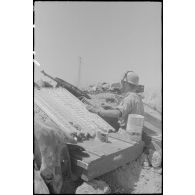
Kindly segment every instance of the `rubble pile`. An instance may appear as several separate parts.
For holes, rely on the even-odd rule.
[[[73,126],[77,131],[73,133],[73,136],[76,138],[77,142],[82,142],[86,140],[89,140],[90,138],[94,138],[95,134],[93,134],[93,135],[88,132],[84,131],[80,125],[78,124],[72,123],[74,122],[69,122],[69,124]]]
[[[114,94],[120,93],[121,84],[120,83],[116,83],[110,84],[106,82],[101,82],[103,83],[99,83],[91,85],[90,85],[86,88],[82,89],[86,92],[90,94],[96,94],[105,92],[109,92],[116,93]]]

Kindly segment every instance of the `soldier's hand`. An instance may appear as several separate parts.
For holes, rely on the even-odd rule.
[[[89,106],[85,107],[87,108],[87,110],[93,113],[97,113],[96,114],[100,111],[100,108],[92,106],[87,105]]]
[[[113,107],[107,104],[103,103],[101,104],[102,108],[103,108],[107,110],[108,109],[113,109]]]

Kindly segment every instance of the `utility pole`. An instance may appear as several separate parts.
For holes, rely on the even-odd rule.
[[[78,74],[78,80],[77,87],[79,88],[80,87],[81,77],[81,67],[82,63],[82,59],[79,55],[79,61]]]

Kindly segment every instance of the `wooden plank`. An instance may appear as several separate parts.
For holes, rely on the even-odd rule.
[[[144,125],[143,130],[142,136],[142,140],[144,140],[144,141],[146,145],[146,146],[150,146],[150,144],[152,144],[154,142],[160,146],[158,147],[162,147],[162,137],[161,133],[162,133],[160,129],[160,132],[158,128],[158,130],[155,128],[150,124],[151,125]]]
[[[72,97],[72,93],[71,95],[67,90],[63,89],[42,89],[35,94],[35,96],[37,96],[49,105],[52,112],[53,113],[55,113],[56,118],[60,120],[62,122],[60,123],[65,123],[64,120],[66,121],[70,121],[79,125],[82,129],[90,134],[91,133],[97,129],[102,128],[106,130],[113,129],[112,127],[97,115],[89,112],[85,107],[84,104],[75,97]]]
[[[149,134],[153,136],[154,136],[158,135],[162,133],[160,128],[157,127],[146,121],[144,121],[144,125],[143,130],[144,131]]]
[[[125,134],[114,133],[110,133],[109,136],[109,137],[125,142],[130,144],[134,144],[137,142],[132,141],[130,137]]]
[[[97,155],[88,151],[83,147],[78,145],[79,144],[73,145],[75,144],[68,144],[68,147],[71,158],[77,160],[78,166],[82,165],[81,166],[81,167],[86,168],[86,164],[88,164],[92,161],[94,161],[100,159],[100,156]]]
[[[120,134],[116,133],[110,133],[109,136],[108,143],[102,142],[98,140],[94,139],[96,140],[85,141],[82,143],[78,143],[79,146],[83,147],[87,151],[102,157],[105,156],[110,155],[108,154],[114,153],[123,149],[125,149],[131,146],[136,143],[128,139],[128,142],[124,140],[127,140],[127,136],[124,136]]]
[[[83,171],[81,178],[86,181],[89,181],[97,177],[113,170],[125,164],[134,160],[142,153],[144,144],[143,142],[138,143],[140,144],[136,144],[130,147],[107,156],[107,158],[101,158],[101,160],[92,162],[88,167],[88,169]]]
[[[68,137],[66,138],[73,139],[72,135],[71,137],[71,133],[76,131],[76,129],[75,129],[69,125],[67,121],[66,124],[60,120],[59,119],[59,118],[53,109],[45,102],[37,97],[35,99],[35,103],[52,119],[61,129],[66,135]]]
[[[100,157],[105,156],[105,152],[103,151],[97,151],[97,148],[101,147],[104,143],[94,139],[90,140],[89,140],[82,142],[84,143],[78,143],[78,145],[84,148],[85,148],[86,151],[91,152],[91,153],[96,155]]]
[[[87,151],[91,152],[91,151],[95,153],[93,154],[104,154],[100,156],[102,157],[100,158],[105,157],[113,153],[115,153],[121,150],[128,148],[132,146],[132,144],[124,142],[120,140],[115,139],[110,137],[108,143],[100,142],[101,143],[97,145],[95,144],[92,146],[88,148],[85,147]]]
[[[73,162],[77,167],[74,166],[74,172],[78,172],[81,173],[82,171],[82,178],[87,181],[99,176],[109,171],[119,167],[128,162],[129,162],[139,156],[139,155],[143,149],[144,142],[136,143],[134,143],[134,144],[126,142],[113,138],[110,137],[110,143],[105,143],[96,141],[93,145],[93,146],[89,143],[94,143],[88,141],[87,143],[83,142],[81,147],[87,150],[85,152],[89,155],[87,156],[83,156],[80,154],[74,154],[74,152],[70,155]],[[102,151],[104,151],[105,155],[101,156],[95,155]],[[83,168],[83,171],[79,170]],[[93,151],[94,153],[90,152]],[[92,148],[90,148],[91,145]]]
[[[130,147],[134,145],[133,144],[128,143],[115,139],[110,137],[109,139],[110,143],[105,143],[101,146],[96,149],[97,153],[99,151],[104,151],[105,155],[106,158],[108,155],[116,153],[116,152],[121,151]]]
[[[160,114],[154,110],[150,108],[146,105],[144,105],[144,109],[145,113],[144,112],[145,121],[149,122],[150,123],[154,126],[155,126],[160,129],[162,129],[162,123],[161,114]]]
[[[156,110],[155,110],[149,105],[145,103],[144,104],[144,108],[145,112],[149,113],[156,118],[160,120],[161,120],[161,117],[162,113]]]
[[[155,143],[160,147],[161,147],[162,139],[162,126],[161,113],[159,113],[149,107],[150,106],[144,105],[145,114],[144,127],[143,126],[142,141],[143,139],[145,143],[148,148],[150,148],[153,143]]]

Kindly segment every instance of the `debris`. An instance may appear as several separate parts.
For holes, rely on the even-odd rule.
[[[151,166],[150,165],[148,158],[148,155],[145,153],[141,153],[143,154],[139,157],[140,165],[147,169]]]
[[[150,149],[149,152],[148,158],[150,163],[153,167],[157,167],[161,166],[162,157],[161,152],[153,150]]]
[[[111,191],[109,186],[104,181],[100,180],[93,180],[89,182],[85,182],[80,186],[76,189],[76,194],[109,194],[110,192]]]
[[[102,83],[102,87],[103,91],[106,91],[110,89],[110,84],[108,83],[104,83],[106,82]]]
[[[123,193],[124,194],[138,194],[153,193],[157,193],[161,192],[162,180],[162,176],[159,168],[155,168],[148,166],[149,167],[145,167],[141,164],[145,161],[147,161],[147,155],[146,153],[142,153],[139,158],[138,158],[130,163],[126,164],[123,166],[115,170],[100,177],[100,179],[104,180],[109,185],[111,189],[111,193],[119,194]]]
[[[93,138],[95,137],[95,134],[93,135],[88,132],[84,131],[80,125],[78,124],[72,123],[74,122],[69,122],[69,124],[73,126],[77,131],[77,132],[72,133],[76,138],[78,142],[82,142],[86,140],[90,140],[88,139]]]
[[[121,87],[121,83],[113,83],[112,85],[111,83],[111,87],[114,91],[114,89],[120,89]]]

